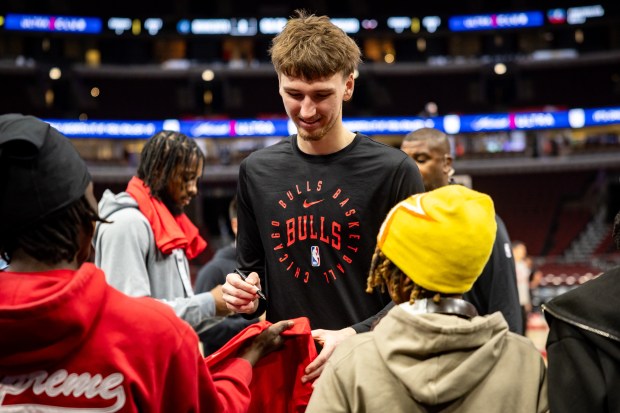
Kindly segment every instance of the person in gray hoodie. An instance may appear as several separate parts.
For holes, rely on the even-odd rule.
[[[202,174],[204,162],[204,156],[194,140],[179,132],[161,131],[150,138],[143,148],[136,176],[131,179],[125,192],[114,194],[109,190],[105,191],[99,203],[99,214],[106,222],[98,222],[93,243],[95,248],[95,264],[103,270],[110,285],[130,296],[149,296],[160,300],[170,305],[180,317],[189,323],[198,334],[220,321],[229,312],[222,299],[221,286],[200,294],[194,294],[191,283],[188,259],[194,258],[204,250],[207,244],[183,210],[197,193],[198,181]]]
[[[461,298],[463,294],[471,288],[491,254],[496,232],[495,214],[492,200],[489,196],[460,185],[448,185],[423,194],[414,195],[396,205],[389,213],[380,230],[368,278],[368,292],[377,287],[387,289],[397,306],[391,309],[372,331],[354,336],[342,342],[329,359],[321,376],[317,380],[306,412],[436,412],[535,413],[548,411],[546,368],[542,356],[529,339],[509,331],[507,323],[500,311],[480,317],[474,306]]]

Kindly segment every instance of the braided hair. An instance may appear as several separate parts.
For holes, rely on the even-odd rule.
[[[401,295],[409,294],[409,303],[412,304],[418,299],[425,298],[431,298],[435,302],[439,302],[441,297],[440,293],[428,291],[413,282],[404,282],[409,277],[398,268],[377,246],[373,255],[367,281],[366,293],[372,293],[374,288],[381,287],[381,292],[385,292],[386,286],[393,301],[397,303],[401,303]]]
[[[137,172],[138,177],[149,187],[153,196],[163,202],[167,192],[167,185],[171,178],[177,171],[178,165],[189,165],[193,162],[200,161],[204,164],[205,158],[196,141],[179,132],[167,131],[161,131],[152,136],[145,145],[141,153],[140,163]]]
[[[82,197],[65,207],[50,214],[41,220],[25,228],[12,233],[0,232],[0,257],[9,263],[14,252],[19,249],[39,261],[52,266],[63,261],[73,261],[82,248],[84,242],[89,242],[94,232],[94,222],[104,222],[91,206],[86,197]]]

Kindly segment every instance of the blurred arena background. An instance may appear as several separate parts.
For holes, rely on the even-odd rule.
[[[286,117],[277,89],[277,80],[267,54],[270,40],[296,7],[331,16],[359,43],[364,55],[352,101],[345,104],[344,115],[375,139],[397,147],[407,130],[431,124],[452,134],[457,180],[492,196],[513,240],[524,241],[535,267],[543,273],[539,284],[532,292],[535,306],[620,262],[611,242],[611,220],[620,208],[620,2],[595,0],[449,1],[410,2],[355,0],[334,2],[232,1],[199,2],[191,0],[136,2],[111,1],[101,2],[3,0],[0,4],[0,113],[20,112],[45,118],[71,137],[93,171],[98,196],[107,188],[122,190],[135,169],[137,157],[148,134],[161,125],[185,128],[199,140],[208,157],[200,195],[188,211],[210,243],[209,251],[193,263],[197,267],[209,260],[215,249],[231,240],[226,209],[235,189],[238,164],[246,155],[287,135]]]

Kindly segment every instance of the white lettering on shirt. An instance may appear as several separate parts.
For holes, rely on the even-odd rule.
[[[118,411],[125,405],[126,397],[122,384],[125,377],[120,373],[113,373],[106,377],[99,374],[91,375],[90,373],[70,374],[65,369],[60,369],[50,374],[45,371],[38,371],[27,374],[2,377],[0,381],[0,412],[14,412],[23,411],[47,413],[60,413],[68,410],[83,412],[113,413]],[[98,397],[106,401],[114,400],[113,405],[103,406],[101,401],[94,400],[98,407],[77,409],[70,406],[57,406],[38,404],[3,404],[7,395],[20,395],[28,391],[30,388],[34,396],[46,395],[51,398],[61,396],[85,397],[90,400]]]

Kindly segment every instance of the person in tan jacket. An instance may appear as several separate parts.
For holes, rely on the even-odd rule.
[[[500,312],[479,317],[474,306],[462,299],[462,294],[470,289],[490,256],[496,230],[494,206],[489,196],[459,185],[450,185],[425,193],[412,196],[396,205],[389,213],[380,230],[368,278],[368,291],[378,288],[387,289],[397,305],[368,333],[359,334],[344,341],[330,357],[322,374],[317,381],[307,412],[455,412],[495,412],[530,413],[548,411],[546,366],[541,355],[530,340],[509,331],[507,323]]]

